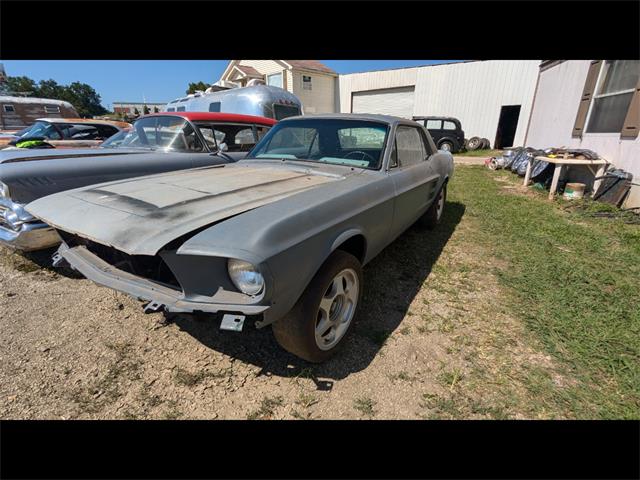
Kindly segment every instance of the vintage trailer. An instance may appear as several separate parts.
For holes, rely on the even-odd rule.
[[[289,117],[303,114],[302,104],[298,97],[286,90],[276,87],[259,84],[245,87],[231,88],[215,85],[203,92],[197,92],[169,102],[164,109],[168,112],[182,112],[187,111],[232,113],[259,116],[280,120]]]
[[[13,134],[33,124],[37,119],[45,117],[66,118],[75,118],[80,117],[75,109],[69,102],[58,100],[39,98],[8,96],[1,95],[0,98],[0,133]]]

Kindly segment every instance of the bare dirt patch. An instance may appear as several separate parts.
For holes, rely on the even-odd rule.
[[[42,267],[47,258],[30,259],[0,248],[0,418],[236,418],[240,419],[375,418],[532,418],[571,417],[570,411],[532,401],[531,389],[553,387],[560,389],[571,382],[502,304],[505,293],[496,282],[496,272],[509,266],[491,255],[475,241],[476,218],[466,214],[462,203],[448,202],[445,223],[434,232],[410,229],[365,268],[365,290],[362,308],[352,336],[339,356],[324,365],[310,365],[281,350],[268,329],[257,330],[248,325],[243,333],[221,332],[217,316],[181,315],[168,319],[162,314],[143,315],[140,302],[85,280],[66,276]],[[531,378],[539,379],[540,385],[531,385]]]

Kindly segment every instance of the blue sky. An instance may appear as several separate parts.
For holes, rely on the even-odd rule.
[[[202,81],[212,83],[218,80],[229,60],[166,60],[156,61],[84,60],[68,61],[46,60],[42,61],[0,60],[4,65],[7,76],[28,76],[36,81],[52,79],[63,85],[78,81],[91,85],[101,96],[103,105],[111,110],[113,101],[143,102],[143,98],[148,102],[167,102],[184,94],[189,82]],[[340,74],[373,70],[452,62],[454,60],[320,60]]]

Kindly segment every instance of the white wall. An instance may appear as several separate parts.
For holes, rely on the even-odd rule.
[[[584,133],[582,139],[571,136],[590,63],[590,59],[589,60],[567,61],[541,72],[526,142],[528,146],[539,148],[558,147],[581,148],[593,150],[616,166],[632,173],[637,184],[640,179],[640,137],[633,139],[621,139],[619,133],[592,134]],[[640,206],[640,188],[634,186],[625,206],[630,207]]]
[[[342,112],[351,112],[351,93],[357,91],[415,85],[414,115],[433,115],[452,116],[459,119],[467,137],[476,136],[487,137],[493,145],[495,138],[501,105],[521,105],[519,120],[513,145],[522,145],[530,113],[540,60],[502,60],[468,62],[353,74],[340,76],[340,107]]]

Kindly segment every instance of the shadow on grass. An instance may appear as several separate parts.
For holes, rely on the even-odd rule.
[[[169,319],[181,329],[194,337],[207,347],[261,368],[263,373],[286,377],[312,378],[319,390],[330,390],[334,380],[342,379],[350,374],[365,369],[379,352],[389,335],[399,326],[406,314],[409,306],[427,278],[446,244],[464,215],[465,205],[455,202],[447,202],[442,222],[437,228],[431,231],[412,226],[364,268],[364,289],[362,301],[353,329],[341,351],[332,360],[320,365],[308,363],[281,349],[267,327],[259,330],[247,319],[243,333],[219,331],[220,316],[207,314],[178,314]]]

